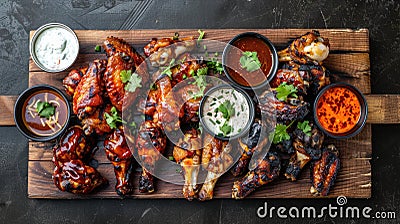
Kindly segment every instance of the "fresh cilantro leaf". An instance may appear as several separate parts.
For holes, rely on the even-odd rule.
[[[199,35],[197,40],[197,44],[199,44],[202,39],[204,38],[205,32],[199,29],[198,31]]]
[[[301,122],[298,122],[297,127],[299,129],[303,131],[306,135],[311,136],[311,129],[312,131],[310,124],[309,126],[309,121],[305,121]]]
[[[36,105],[36,110],[40,117],[44,117],[48,119],[55,114],[55,106],[47,102],[38,101]]]
[[[294,85],[290,84],[289,86],[286,82],[284,82],[280,84],[276,89],[277,94],[276,95],[277,99],[281,101],[286,101],[289,96],[297,98],[298,96],[296,95],[297,89]]]
[[[228,121],[235,113],[235,111],[234,104],[229,101],[226,100],[224,103],[220,104],[217,110],[222,113],[223,117]]]
[[[100,45],[96,45],[95,48],[95,52],[101,52],[101,46]]]
[[[257,70],[261,67],[261,63],[258,58],[257,56],[257,52],[254,52],[246,51],[244,52],[243,52],[241,57],[240,60],[241,67],[245,69],[249,72],[252,72]]]
[[[122,123],[123,121],[121,117],[119,115],[117,109],[113,106],[110,111],[110,114],[106,112],[105,114],[104,112],[104,116],[108,125],[109,125],[111,129],[116,129],[118,123]]]
[[[163,69],[162,74],[164,74],[168,75],[171,80],[172,78],[172,73],[171,69],[174,65],[175,61],[175,59],[172,59],[167,67],[163,68],[164,70]]]
[[[212,57],[211,61],[207,61],[206,63],[210,70],[211,68],[213,71],[218,73],[221,74],[223,73],[223,68],[222,63],[218,62],[218,60],[213,58]]]
[[[141,88],[142,87],[141,83],[142,79],[143,78],[136,73],[133,73],[130,77],[129,81],[128,82],[125,87],[125,90],[129,92],[135,92],[137,88]]]
[[[120,73],[120,77],[122,82],[125,83],[126,83],[130,80],[132,73],[132,71],[130,70],[122,70]]]
[[[228,136],[233,130],[233,127],[232,126],[227,124],[227,122],[226,122],[220,127],[220,131],[222,131],[224,136]]]
[[[278,124],[276,125],[274,134],[273,139],[273,143],[276,144],[277,144],[283,141],[288,140],[290,139],[290,135],[287,133],[287,129],[293,124],[293,122],[288,125],[280,124]]]
[[[174,157],[173,156],[169,156],[168,158],[170,161],[174,161]]]
[[[196,72],[197,76],[207,75],[208,73],[208,67],[201,67],[203,68],[199,68]]]

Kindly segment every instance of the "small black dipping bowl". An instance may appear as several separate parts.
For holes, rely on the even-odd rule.
[[[20,132],[26,137],[34,141],[38,141],[43,142],[53,140],[63,134],[69,125],[71,113],[71,107],[69,103],[67,98],[62,91],[52,86],[46,85],[38,85],[27,89],[22,93],[21,93],[16,102],[14,108],[14,120],[17,127]],[[24,112],[23,109],[24,104],[29,97],[33,94],[39,91],[44,91],[42,90],[47,90],[56,92],[60,95],[62,100],[66,103],[67,111],[67,119],[64,125],[61,130],[50,136],[40,136],[33,133],[27,128],[23,121]]]
[[[223,84],[212,87],[204,94],[204,96],[201,101],[200,104],[199,112],[200,122],[204,130],[211,135],[221,140],[229,140],[238,138],[248,133],[254,120],[255,116],[255,108],[254,103],[250,96],[243,90],[234,86],[227,84]],[[206,101],[210,94],[223,88],[230,88],[242,93],[249,105],[249,118],[248,122],[244,128],[238,134],[231,136],[224,136],[218,135],[208,128],[208,127],[205,122],[203,117],[204,113],[203,109]]]
[[[227,78],[233,83],[239,87],[245,89],[249,90],[250,89],[259,89],[269,84],[269,83],[274,77],[278,69],[279,59],[278,60],[278,55],[276,49],[270,40],[266,37],[258,33],[252,32],[246,32],[240,34],[236,36],[228,42],[228,43],[224,49],[222,57],[222,61],[224,72]],[[239,40],[245,38],[249,38],[247,37],[252,37],[257,38],[263,41],[269,49],[271,51],[272,57],[272,65],[269,74],[265,74],[263,75],[267,75],[267,79],[261,83],[255,86],[249,86],[243,85],[237,82],[231,75],[228,69],[229,65],[225,64],[227,63],[227,57],[229,56],[229,52],[232,48],[236,48],[234,45],[235,42]]]
[[[318,94],[314,102],[313,109],[315,122],[320,129],[321,130],[328,136],[337,139],[344,139],[353,137],[361,132],[361,131],[366,123],[367,118],[368,110],[367,102],[363,94],[355,87],[349,84],[345,83],[335,83],[327,86],[322,89]],[[354,93],[360,103],[360,113],[361,111],[360,117],[356,125],[350,130],[344,133],[333,133],[326,130],[325,129],[320,123],[317,116],[317,105],[319,100],[324,93],[328,90],[336,87],[343,87],[348,89]]]

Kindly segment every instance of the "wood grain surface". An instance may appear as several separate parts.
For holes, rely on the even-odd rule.
[[[368,30],[362,29],[358,30],[340,29],[319,30],[322,36],[329,38],[331,45],[331,53],[324,64],[331,72],[334,82],[340,81],[349,83],[355,86],[365,94],[369,105],[368,123],[360,134],[347,140],[338,140],[328,139],[327,142],[333,143],[340,149],[342,166],[335,185],[328,197],[336,197],[340,195],[356,198],[371,198],[371,166],[370,161],[372,152],[371,135],[371,123],[400,123],[398,106],[400,97],[395,95],[371,95],[370,76],[369,45]],[[51,177],[53,168],[51,160],[52,154],[51,147],[54,143],[47,143],[29,142],[28,187],[28,196],[32,198],[119,198],[114,189],[115,181],[112,166],[106,158],[104,153],[101,149],[96,153],[95,158],[99,164],[97,169],[110,181],[110,185],[96,193],[84,196],[61,192],[53,185]],[[171,36],[178,31],[181,36],[198,35],[197,30],[143,30],[117,31],[77,30],[76,33],[80,41],[80,56],[73,67],[78,67],[104,55],[94,53],[94,47],[102,42],[106,37],[111,35],[123,38],[140,50],[151,38]],[[283,178],[261,188],[252,194],[248,198],[308,198],[313,197],[310,193],[309,167],[306,165],[299,180],[295,182],[291,182]],[[290,40],[309,31],[309,29],[257,30],[233,29],[235,30],[205,30],[206,34],[205,38],[227,42],[235,35],[244,32],[251,31],[258,32],[268,37],[276,46],[278,50],[284,48]],[[29,68],[29,86],[46,83],[61,88],[61,81],[68,71],[57,73],[48,73],[41,71],[30,59]],[[156,182],[157,191],[152,194],[141,194],[136,190],[131,198],[182,198],[180,186],[160,181]],[[215,191],[215,198],[231,198],[231,188],[235,178],[226,173],[218,182]],[[0,114],[0,125],[13,125],[12,116]],[[0,105],[8,105],[15,100],[15,97],[0,97]],[[6,108],[5,113],[10,111]]]

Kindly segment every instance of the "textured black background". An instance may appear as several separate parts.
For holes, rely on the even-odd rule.
[[[372,92],[378,94],[387,93],[400,94],[399,54],[400,36],[400,6],[398,0],[385,1],[369,0],[362,1],[296,0],[273,0],[269,1],[253,0],[198,1],[192,0],[181,1],[129,0],[0,0],[0,95],[17,95],[27,88],[29,31],[49,22],[62,22],[75,29],[132,29],[227,28],[366,28],[370,30],[372,85]],[[366,221],[349,219],[333,220],[327,216],[318,220],[298,220],[260,219],[256,217],[256,209],[267,200],[214,200],[204,203],[175,200],[36,200],[27,198],[27,163],[28,147],[27,140],[13,127],[0,127],[0,223],[11,222],[24,223],[147,223],[152,222],[181,223],[208,223],[212,222],[231,223],[259,223],[274,222],[289,223],[294,221],[300,223],[331,223],[342,222],[357,223]],[[400,223],[400,180],[399,176],[400,162],[400,125],[374,125],[373,129],[372,190],[372,198],[363,200],[349,199],[347,206],[370,206],[376,211],[396,211],[397,220],[369,220],[378,223]],[[326,206],[330,203],[336,205],[335,199],[291,200],[268,200],[269,206]]]

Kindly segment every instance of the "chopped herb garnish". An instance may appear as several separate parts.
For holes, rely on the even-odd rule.
[[[202,39],[204,38],[205,32],[199,29],[198,31],[199,35],[197,40],[197,44],[199,44]]]
[[[207,46],[205,45],[203,45],[203,49],[206,50],[207,50]]]
[[[226,122],[220,127],[220,131],[222,131],[224,136],[228,136],[233,130],[232,126],[227,124],[227,122]]]
[[[192,77],[194,74],[194,70],[190,70],[189,73]]]
[[[311,129],[312,131],[310,124],[309,126],[309,121],[305,121],[301,122],[298,122],[297,124],[297,128],[303,131],[306,135],[311,136]]]
[[[55,106],[54,106],[50,103],[46,102],[38,101],[36,105],[36,110],[40,117],[44,117],[48,119],[55,114]]]
[[[174,157],[173,156],[169,156],[168,158],[170,161],[174,161]]]
[[[279,124],[276,125],[273,139],[273,143],[276,144],[277,144],[283,141],[288,140],[290,139],[290,135],[287,133],[287,129],[294,123],[292,121],[289,125]]]
[[[224,117],[228,122],[231,117],[231,116],[235,114],[235,111],[234,104],[227,100],[223,103],[218,106],[217,111],[221,112],[223,117]]]
[[[188,78],[187,77],[185,73],[182,77],[184,79]]]
[[[241,103],[241,111],[244,111],[244,107]]]
[[[176,31],[173,37],[173,40],[178,40],[179,38],[179,33],[177,32]]]
[[[117,127],[117,123],[121,123],[123,122],[121,117],[118,115],[118,111],[117,111],[116,107],[113,106],[111,109],[111,114],[107,113],[108,112],[104,113],[104,116],[106,119],[107,124],[109,125],[111,129],[116,129]]]
[[[288,96],[296,98],[299,97],[296,95],[297,89],[294,85],[291,84],[289,85],[285,82],[281,83],[276,89],[277,95],[276,93],[276,98],[281,101],[286,101]]]
[[[199,68],[196,72],[197,76],[207,75],[208,73],[208,67],[201,67],[203,68]]]
[[[216,98],[221,99],[223,98],[223,96],[219,96]]]
[[[170,62],[168,66],[162,69],[164,69],[162,72],[162,74],[164,74],[168,75],[171,80],[172,78],[172,73],[171,69],[174,65],[175,61],[174,57]]]
[[[141,83],[142,79],[143,78],[136,73],[133,73],[130,78],[128,82],[125,87],[125,90],[129,92],[135,92],[137,88],[141,88],[142,87]]]
[[[218,57],[219,53],[217,52],[214,53],[215,57]]]
[[[130,70],[122,70],[120,73],[120,77],[122,82],[125,83],[126,83],[130,80],[132,73],[132,71]]]
[[[221,74],[223,73],[223,68],[222,63],[218,62],[218,60],[214,58],[212,58],[211,61],[207,61],[206,63],[209,68],[210,69],[211,69],[215,72]]]
[[[242,128],[239,128],[238,130],[239,134],[242,130]]]
[[[212,116],[212,113],[210,112],[207,113],[208,116]]]
[[[240,60],[241,67],[249,72],[253,72],[261,68],[261,63],[258,58],[257,56],[257,52],[246,51],[244,52],[243,52],[241,57]]]
[[[210,121],[213,125],[217,125],[216,124],[211,118]]]
[[[101,46],[100,45],[96,45],[95,48],[95,52],[101,52]]]
[[[217,124],[221,124],[221,123],[218,119],[216,122]]]
[[[212,106],[213,106],[217,103],[214,102],[209,105]]]

